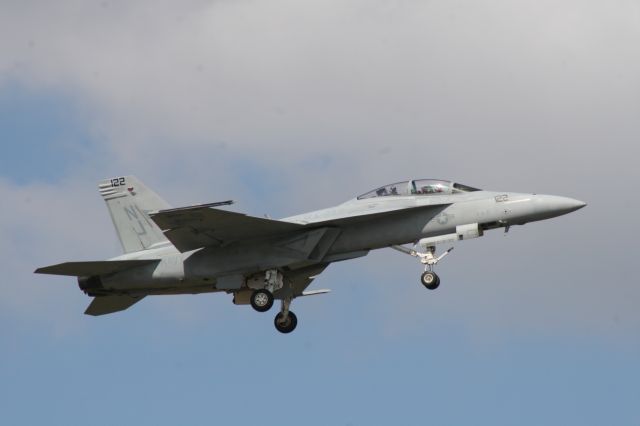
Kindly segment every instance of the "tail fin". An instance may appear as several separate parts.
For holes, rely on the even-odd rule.
[[[169,204],[148,188],[134,176],[127,176],[102,181],[99,185],[99,191],[105,200],[125,254],[132,252],[148,249],[157,244],[168,242],[163,233],[149,217],[148,212],[170,208]]]

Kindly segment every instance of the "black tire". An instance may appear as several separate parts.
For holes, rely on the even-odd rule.
[[[286,334],[291,332],[296,329],[297,323],[297,317],[292,311],[288,311],[288,318],[285,323],[281,323],[281,319],[283,315],[280,311],[276,316],[274,320],[274,324],[277,330],[282,333]]]
[[[274,300],[273,294],[269,291],[265,289],[261,289],[254,291],[250,298],[250,302],[253,309],[259,312],[267,312],[273,306]]]
[[[440,284],[440,279],[438,275],[431,271],[427,271],[422,274],[421,278],[421,282],[424,286],[426,288],[430,290],[434,290],[437,289]]]

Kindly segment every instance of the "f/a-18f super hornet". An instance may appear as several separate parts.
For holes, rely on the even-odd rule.
[[[99,184],[99,191],[106,202],[125,254],[106,261],[70,262],[37,269],[36,273],[72,276],[78,277],[79,288],[94,298],[85,313],[89,315],[101,315],[125,310],[148,295],[190,294],[225,292],[233,295],[233,304],[251,306],[258,312],[268,312],[276,299],[282,302],[274,322],[278,332],[289,333],[297,327],[297,317],[289,308],[296,297],[324,294],[329,290],[306,290],[311,283],[330,263],[363,257],[371,250],[390,247],[417,258],[425,268],[419,281],[429,290],[436,289],[441,283],[433,268],[451,249],[437,255],[435,245],[480,237],[487,230],[510,227],[566,214],[586,206],[582,201],[558,196],[486,191],[450,181],[429,179],[405,181],[383,186],[337,206],[277,220],[249,216],[219,208],[234,203],[227,201],[174,209],[132,175],[106,180]]]

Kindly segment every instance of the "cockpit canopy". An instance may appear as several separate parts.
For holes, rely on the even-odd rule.
[[[396,183],[384,186],[359,196],[358,199],[364,199],[387,196],[404,196],[427,195],[449,195],[459,193],[465,193],[469,192],[480,191],[480,189],[461,184],[443,180],[426,179],[420,180],[413,180]]]

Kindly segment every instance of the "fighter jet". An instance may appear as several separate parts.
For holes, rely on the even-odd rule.
[[[106,261],[69,262],[37,269],[36,273],[78,277],[79,288],[94,299],[84,313],[96,316],[125,310],[147,296],[222,292],[232,295],[235,305],[251,305],[257,312],[267,312],[278,299],[282,305],[274,320],[275,328],[282,333],[291,333],[299,321],[289,307],[295,298],[326,293],[330,290],[308,290],[309,285],[331,263],[362,257],[374,249],[393,248],[416,258],[425,268],[419,280],[426,289],[435,290],[440,284],[440,279],[433,269],[452,249],[436,254],[436,245],[481,237],[486,231],[543,220],[573,212],[585,206],[585,202],[559,196],[487,191],[450,181],[431,179],[410,180],[382,186],[337,206],[278,220],[255,217],[223,209],[234,201],[226,201],[172,209],[166,202],[133,175],[105,180],[99,184],[99,191],[106,203],[125,254]]]

